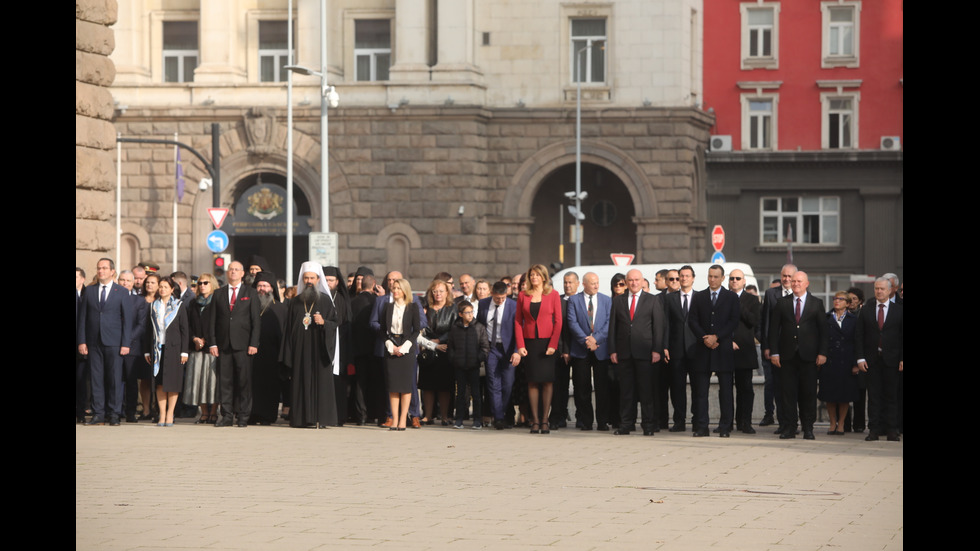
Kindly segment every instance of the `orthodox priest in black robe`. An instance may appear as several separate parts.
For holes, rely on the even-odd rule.
[[[252,359],[252,389],[253,403],[249,423],[269,425],[274,423],[278,417],[281,383],[284,369],[279,359],[286,316],[286,306],[279,302],[276,290],[276,279],[274,273],[263,271],[255,274],[253,287],[257,289],[260,307],[260,332],[259,351]]]
[[[292,403],[290,413],[290,425],[294,427],[318,426],[322,428],[336,425],[338,421],[334,382],[334,359],[337,354],[337,340],[338,316],[324,278],[322,266],[316,262],[308,261],[301,266],[299,277],[301,292],[288,302],[280,359],[290,371],[292,376]]]
[[[356,381],[353,375],[353,359],[351,355],[350,337],[351,306],[348,289],[338,268],[333,266],[325,266],[324,271],[325,280],[333,301],[338,317],[338,330],[337,337],[339,357],[334,363],[338,364],[339,370],[335,369],[335,391],[338,414],[338,426],[342,426],[348,419],[348,398],[352,392],[356,392],[356,385],[351,384]],[[355,396],[352,401],[357,401]]]

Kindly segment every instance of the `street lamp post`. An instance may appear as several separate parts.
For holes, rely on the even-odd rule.
[[[581,59],[581,54],[587,50],[591,49],[593,41],[590,39],[586,39],[586,46],[578,50],[575,55],[575,78],[577,86],[576,97],[577,101],[576,108],[576,166],[575,189],[575,207],[577,212],[581,215],[581,196],[582,192],[581,185],[581,77],[580,73]],[[580,216],[576,216],[575,229],[575,266],[581,266],[581,220]]]

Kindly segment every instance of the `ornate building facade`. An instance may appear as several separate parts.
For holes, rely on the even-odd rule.
[[[527,269],[528,264],[557,262],[560,242],[571,243],[568,191],[575,190],[576,101],[579,83],[582,91],[582,189],[590,193],[584,204],[582,263],[609,263],[609,253],[636,253],[638,262],[685,261],[701,257],[708,246],[705,153],[713,117],[701,109],[702,3],[698,0],[590,2],[480,0],[327,0],[327,75],[340,97],[340,106],[329,111],[330,230],[339,234],[341,268],[401,269],[408,277],[427,278],[441,269],[495,278]],[[294,75],[294,203],[286,206],[286,66],[289,52],[287,0],[129,0],[120,2],[115,34],[114,128],[124,137],[175,139],[210,156],[210,123],[220,123],[221,205],[212,205],[212,191],[199,191],[196,183],[207,172],[188,154],[182,156],[188,192],[177,208],[177,263],[194,274],[210,269],[208,206],[224,206],[233,210],[223,228],[231,235],[230,251],[236,259],[263,253],[279,273],[285,269],[284,208],[294,208],[295,264],[305,259],[309,231],[320,231],[320,79]],[[169,267],[172,259],[174,171],[172,147],[124,143],[121,153],[123,265],[147,260]],[[318,0],[295,0],[294,64],[318,69],[320,16]]]

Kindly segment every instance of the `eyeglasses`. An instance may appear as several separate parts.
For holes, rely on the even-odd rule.
[[[731,281],[739,281],[743,280],[743,277],[738,277],[732,276],[728,279]]]
[[[678,281],[681,279],[678,277],[671,277],[666,279],[668,280],[666,281]]]
[[[839,300],[844,301],[849,301],[850,299],[843,297],[834,297],[833,301],[834,299],[835,301]]]
[[[211,283],[208,281],[200,281],[196,284],[199,285],[208,285]]]
[[[625,287],[627,284],[625,282],[621,281],[615,284],[616,287]]]

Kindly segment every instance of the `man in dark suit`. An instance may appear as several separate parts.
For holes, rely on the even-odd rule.
[[[494,428],[501,431],[504,427],[505,407],[509,402],[514,380],[515,367],[520,363],[520,355],[516,353],[515,323],[516,301],[507,297],[507,285],[502,282],[496,282],[491,289],[491,297],[480,300],[477,319],[487,330],[490,351],[486,362],[487,386],[490,397]]]
[[[663,303],[660,296],[642,292],[643,276],[638,269],[628,271],[626,279],[628,291],[612,300],[610,326],[608,339],[610,358],[620,382],[620,427],[614,434],[627,435],[635,428],[635,396],[639,396],[642,414],[641,427],[645,436],[652,436],[658,427],[656,407],[657,384],[666,328]]]
[[[218,386],[222,417],[215,423],[216,427],[233,426],[233,412],[239,427],[247,426],[252,404],[251,360],[258,350],[261,324],[259,299],[256,290],[243,283],[244,269],[240,262],[234,261],[229,264],[227,272],[228,284],[218,289],[212,299],[214,312],[209,342],[211,355],[217,357]]]
[[[770,349],[768,336],[770,331],[770,321],[779,299],[792,294],[791,283],[793,275],[798,271],[796,266],[792,264],[787,264],[781,267],[780,280],[781,286],[767,289],[764,296],[761,314],[760,344],[763,352],[762,363],[765,380],[764,391],[764,404],[765,410],[764,417],[758,426],[765,427],[778,422],[778,427],[775,432],[781,434],[784,428],[783,403],[781,392],[780,377],[781,373],[778,369],[774,369],[770,360]]]
[[[781,439],[795,438],[798,418],[802,427],[804,439],[814,440],[813,427],[816,416],[817,368],[825,363],[827,354],[826,321],[826,311],[821,300],[808,292],[809,281],[806,272],[798,271],[792,276],[791,283],[792,295],[780,299],[773,311],[768,338],[772,364],[780,373],[785,421]]]
[[[128,270],[122,270],[118,277],[118,283],[124,287],[129,294],[128,299],[132,302],[134,314],[130,334],[130,353],[123,358],[123,377],[125,418],[127,423],[137,423],[136,409],[138,401],[138,384],[136,362],[143,361],[142,339],[147,323],[149,305],[141,294],[133,294],[135,281],[134,273]],[[149,409],[148,403],[145,408]]]
[[[668,287],[675,285],[679,286],[678,290],[665,295],[667,320],[669,325],[669,334],[666,353],[667,367],[670,372],[670,398],[674,408],[673,423],[669,432],[684,432],[686,428],[687,402],[687,378],[692,368],[698,342],[688,323],[688,319],[693,295],[694,271],[691,266],[686,265],[677,271],[669,271],[667,277]]]
[[[555,372],[551,410],[549,418],[549,427],[551,431],[567,427],[568,409],[568,390],[572,365],[569,351],[572,335],[568,325],[568,300],[578,292],[579,278],[576,272],[568,272],[563,277],[563,286],[564,294],[561,298],[562,320],[562,329],[557,352],[555,356]]]
[[[734,356],[733,339],[739,320],[740,307],[737,295],[721,286],[724,279],[724,269],[719,265],[712,265],[708,272],[709,287],[694,295],[688,320],[688,324],[699,343],[695,348],[695,356],[691,373],[692,415],[693,437],[708,437],[708,399],[711,371],[716,372],[719,383],[719,402],[721,411],[718,431],[720,437],[729,437],[734,417],[733,375],[734,369]]]
[[[599,431],[608,431],[609,416],[619,414],[609,410],[609,395],[610,387],[609,370],[608,335],[611,305],[611,297],[598,293],[599,281],[596,273],[588,272],[583,277],[583,292],[568,299],[567,326],[572,335],[569,347],[573,371],[576,423],[581,430],[588,431],[593,429],[593,413],[592,396],[593,380],[595,387],[595,419]]]
[[[880,277],[874,283],[875,301],[866,303],[859,313],[855,336],[855,352],[860,370],[869,374],[869,435],[865,438],[868,442],[878,440],[880,434],[886,434],[889,441],[899,441],[897,396],[899,374],[903,372],[904,355],[903,346],[903,304],[890,301],[891,283],[888,277]]]
[[[755,343],[755,335],[759,324],[760,304],[758,297],[745,291],[745,278],[742,270],[736,269],[730,273],[729,288],[739,296],[740,312],[739,323],[735,332],[735,362],[734,381],[736,401],[735,416],[735,427],[745,434],[755,434],[756,430],[751,427],[754,401],[754,391],[752,381],[753,374],[758,367],[758,358]]]
[[[370,325],[371,314],[378,297],[374,292],[376,281],[373,274],[360,274],[359,278],[362,284],[362,291],[351,300],[352,321],[351,326],[352,345],[357,385],[364,398],[365,412],[358,411],[357,424],[362,424],[368,419],[387,418],[385,405],[387,396],[381,359],[374,356],[375,334]]]
[[[80,322],[77,332],[78,349],[80,354],[89,356],[89,366],[91,378],[93,416],[86,424],[93,425],[104,425],[108,416],[110,425],[119,425],[122,412],[122,375],[123,357],[129,353],[130,335],[134,317],[133,304],[126,289],[113,281],[115,273],[113,261],[103,257],[97,264],[97,283],[86,288],[81,305]]]

